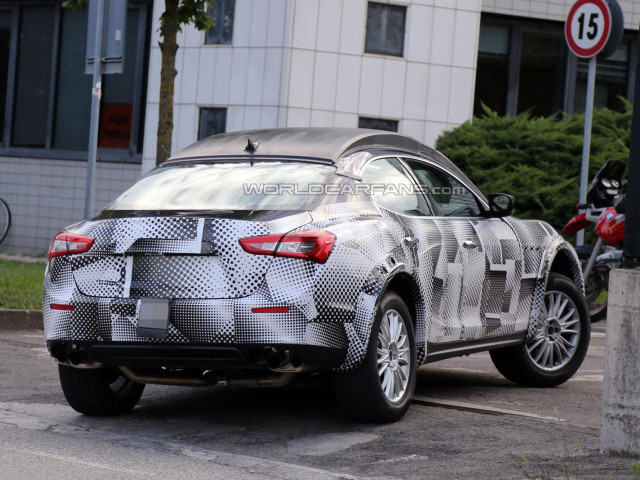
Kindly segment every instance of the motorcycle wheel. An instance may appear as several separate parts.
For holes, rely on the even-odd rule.
[[[592,323],[605,319],[607,314],[607,294],[608,280],[595,271],[585,281],[585,294]]]

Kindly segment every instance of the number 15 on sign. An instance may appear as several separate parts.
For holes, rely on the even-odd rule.
[[[598,54],[606,46],[611,30],[611,13],[608,4],[603,0],[579,0],[572,7],[567,18],[565,29],[565,35],[569,48],[578,56],[584,58],[589,58]]]

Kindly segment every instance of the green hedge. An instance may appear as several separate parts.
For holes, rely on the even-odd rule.
[[[451,131],[444,132],[437,140],[436,148],[458,165],[476,184],[485,194],[501,192],[510,193],[516,197],[516,217],[543,219],[559,230],[576,211],[575,207],[578,202],[584,121],[584,115],[572,115],[560,114],[555,117],[542,117],[532,118],[527,112],[514,117],[503,117],[485,107],[485,114]],[[590,165],[590,180],[605,161],[611,159],[628,160],[632,105],[621,99],[624,103],[624,112],[602,109],[594,112]]]

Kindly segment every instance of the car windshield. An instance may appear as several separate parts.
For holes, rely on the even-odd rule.
[[[333,176],[336,168],[324,165],[274,161],[270,162],[198,163],[171,165],[155,169],[145,175],[105,208],[105,210],[150,210],[177,211],[212,210],[307,210],[322,197],[316,193],[320,186],[328,182]]]

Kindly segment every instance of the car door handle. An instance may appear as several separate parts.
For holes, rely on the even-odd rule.
[[[477,244],[472,241],[463,241],[463,247],[466,249],[473,249],[477,248]]]

